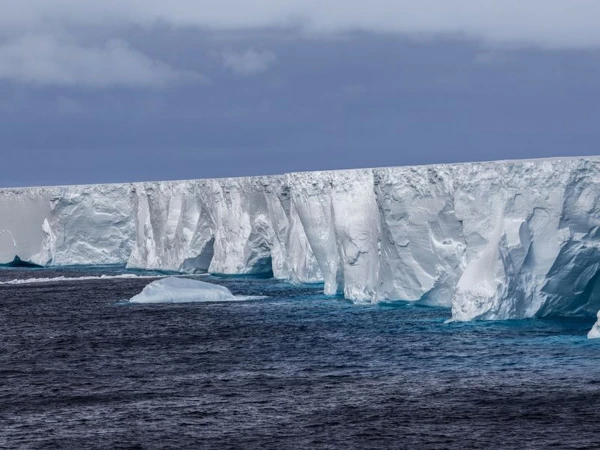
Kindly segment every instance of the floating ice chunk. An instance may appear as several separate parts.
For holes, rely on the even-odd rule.
[[[598,313],[598,320],[594,325],[590,331],[589,330],[588,337],[590,339],[595,339],[600,338],[600,310]]]
[[[174,303],[197,302],[216,302],[245,300],[249,297],[236,297],[225,287],[201,281],[184,278],[169,277],[155,281],[146,286],[141,293],[131,298],[130,303]]]

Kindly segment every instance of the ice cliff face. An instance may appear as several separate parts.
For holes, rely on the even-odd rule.
[[[567,158],[559,159],[443,165],[303,173],[266,177],[0,190],[0,262],[9,262],[16,256],[43,265],[127,263],[129,267],[234,274],[269,274],[298,283],[323,282],[326,294],[342,293],[356,302],[372,302],[389,299],[451,306],[454,320],[521,318],[556,315],[591,315],[600,310],[600,158]]]

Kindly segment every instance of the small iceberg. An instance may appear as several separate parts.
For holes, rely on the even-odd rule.
[[[594,325],[590,331],[589,330],[588,337],[590,339],[595,339],[600,338],[600,310],[597,315],[598,319],[598,320]]]
[[[199,302],[215,302],[238,301],[254,299],[257,297],[241,297],[235,296],[226,287],[192,279],[184,278],[169,277],[152,282],[143,289],[141,293],[136,295],[130,299],[130,303],[176,303]]]

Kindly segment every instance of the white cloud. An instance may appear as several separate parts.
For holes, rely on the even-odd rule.
[[[265,72],[276,60],[276,55],[268,50],[258,50],[251,48],[244,51],[240,51],[238,52],[229,50],[224,52],[221,54],[223,65],[230,70],[239,75],[246,76],[259,74]]]
[[[372,0],[368,1],[326,0],[132,0],[84,1],[80,0],[0,0],[0,79],[10,80],[40,85],[78,85],[91,87],[122,86],[162,86],[187,80],[203,80],[202,74],[179,70],[136,50],[121,40],[111,40],[104,44],[83,44],[72,36],[114,36],[134,27],[151,28],[195,28],[207,30],[257,30],[271,27],[292,28],[301,33],[314,36],[331,35],[357,30],[381,33],[391,33],[418,38],[448,36],[478,40],[491,46],[526,46],[553,49],[575,49],[600,48],[600,0]],[[224,52],[221,61],[229,69],[240,75],[251,75],[263,72],[275,62],[275,54],[251,49],[245,52]],[[482,55],[480,63],[490,63],[489,59]]]
[[[213,29],[251,29],[301,24],[304,31],[325,33],[355,30],[423,35],[458,34],[498,44],[541,46],[547,48],[589,48],[600,47],[600,28],[597,21],[600,16],[600,1],[596,0],[377,0],[349,2],[345,0],[172,0],[168,2],[155,0],[108,0],[100,1],[62,0],[30,0],[19,2],[12,0],[0,0],[0,29],[12,32],[25,28],[38,29],[42,26],[100,25],[134,25],[149,26],[160,23],[175,27],[199,27]]]
[[[196,73],[176,70],[161,61],[155,60],[132,48],[123,40],[111,40],[101,47],[84,47],[71,40],[59,39],[52,36],[26,35],[8,41],[0,46],[0,79],[8,80],[38,85],[76,85],[90,87],[125,86],[148,87],[160,87],[177,81],[188,80],[203,80],[202,76]]]

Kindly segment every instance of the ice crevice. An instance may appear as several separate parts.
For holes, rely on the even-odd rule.
[[[272,176],[100,185],[0,189],[0,263],[10,263],[15,256],[39,265],[122,264],[135,268],[236,275],[272,276],[296,283],[323,283],[325,294],[342,294],[353,301],[365,303],[400,300],[452,307],[453,320],[496,319],[580,315],[593,316],[600,310],[600,157],[584,157],[296,173]]]

